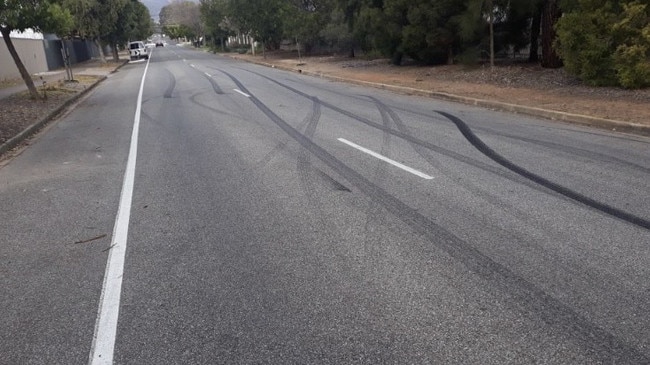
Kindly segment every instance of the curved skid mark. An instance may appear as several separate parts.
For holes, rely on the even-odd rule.
[[[285,149],[291,139],[287,135],[284,140],[280,142],[269,152],[265,156],[259,163],[260,167],[267,165],[275,156],[279,152]],[[310,120],[310,118],[308,115],[296,128],[297,130],[301,130],[308,124]]]
[[[251,101],[280,128],[328,166],[349,181],[370,198],[378,201],[390,212],[415,231],[424,236],[434,245],[448,253],[451,257],[460,262],[471,272],[511,299],[510,303],[522,314],[543,322],[554,330],[566,334],[584,348],[594,361],[606,363],[650,363],[650,359],[644,353],[614,336],[539,288],[500,263],[493,260],[477,249],[429,219],[370,181],[297,131],[248,91],[241,82],[226,72],[220,71],[229,77],[244,91],[251,95]]]
[[[332,104],[321,101],[321,104],[326,107],[350,118],[356,120],[376,129],[382,130],[395,136],[453,159],[467,164],[471,166],[491,173],[517,183],[525,185],[533,189],[543,192],[548,192],[548,190],[542,188],[538,185],[530,182],[529,180],[521,178],[519,175],[513,173],[485,163],[433,144],[416,138],[406,133],[399,131],[393,130],[370,120],[356,115]],[[293,92],[306,98],[311,98],[311,96],[294,88],[252,71],[247,71],[267,79]]]
[[[172,94],[176,84],[176,79],[172,72],[170,71],[166,68],[163,69],[167,72],[167,73],[169,77],[169,85],[166,90],[164,94],[164,98],[172,98]]]
[[[366,96],[371,100],[377,104],[378,108],[384,111],[389,115],[400,132],[410,135],[410,132],[408,128],[397,114],[388,106],[378,99],[371,96]],[[419,156],[429,163],[433,167],[438,170],[444,171],[447,176],[455,175],[440,165],[436,160],[432,158],[422,146],[409,142],[409,143]],[[481,197],[492,204],[499,207],[503,208],[504,203],[493,195],[481,190],[472,184],[463,183],[464,188],[465,188]],[[517,217],[528,216],[528,214],[511,206],[507,208],[515,211]]]
[[[210,77],[209,77],[206,75],[203,76],[206,77],[211,84],[215,93],[219,95],[224,95],[224,93],[219,86],[216,81]]]
[[[435,111],[447,118],[454,123],[463,135],[472,145],[486,156],[502,166],[538,184],[565,196],[613,217],[623,220],[645,229],[650,230],[650,221],[606,204],[600,202],[551,181],[539,175],[533,173],[511,162],[493,150],[474,134],[467,124],[457,117],[448,113],[440,111]]]
[[[499,290],[507,294],[515,301],[522,313],[535,313],[536,317],[557,330],[567,333],[585,347],[592,356],[603,362],[638,362],[645,363],[650,361],[643,353],[621,341],[534,285],[519,276],[503,265],[495,261],[442,227],[436,224],[367,179],[301,134],[251,94],[250,100],[279,127],[331,168],[356,186],[371,198],[380,202],[385,208],[419,233],[427,237],[431,243],[446,251],[449,255],[461,262],[472,272]],[[229,74],[221,71],[228,76],[243,90],[248,92],[241,82]]]
[[[193,66],[192,65],[191,69],[199,73],[205,78],[209,81],[215,93],[219,95],[223,95],[225,94],[220,87],[216,81],[197,68]],[[208,68],[214,68],[209,66],[208,66]]]
[[[195,99],[198,97],[205,94],[206,93],[197,93],[192,95],[189,99],[192,103],[200,107],[207,109],[216,113],[235,118],[239,118],[239,117],[231,113],[221,110],[212,107],[199,102]]]
[[[494,131],[487,128],[477,127],[473,127],[474,130],[480,130],[495,135],[521,141],[528,143],[542,146],[550,149],[557,150],[574,155],[588,158],[592,160],[611,163],[616,163],[637,169],[650,174],[650,167],[643,166],[614,156],[606,155],[601,153],[579,148],[568,146],[553,142],[543,141],[525,137]]]
[[[364,252],[372,257],[378,258],[382,257],[379,250],[384,246],[380,244],[382,239],[381,230],[377,229],[373,229],[373,227],[382,227],[386,225],[387,217],[388,213],[379,202],[369,198],[365,212],[364,235]],[[384,109],[377,105],[382,120],[382,124],[386,129],[382,131],[382,142],[380,154],[389,158],[389,150],[391,134],[386,131],[391,129],[391,119]],[[373,181],[380,183],[383,181],[388,169],[388,164],[378,159],[374,171]]]
[[[316,202],[313,198],[315,188],[309,174],[310,171],[315,171],[322,180],[336,190],[350,192],[351,190],[341,183],[321,170],[311,165],[310,158],[311,154],[305,149],[301,147],[297,157],[297,168],[303,189],[312,202],[320,207],[320,202]],[[312,109],[302,122],[302,125],[306,124],[304,136],[310,140],[312,140],[316,132],[321,115],[321,105],[320,100],[316,97],[312,97]]]

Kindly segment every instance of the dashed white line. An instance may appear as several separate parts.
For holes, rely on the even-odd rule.
[[[207,77],[211,77],[212,76],[208,73],[206,72],[204,73]]]
[[[136,166],[139,128],[144,84],[150,60],[148,60],[142,78],[138,95],[130,146],[117,215],[115,223],[108,257],[95,327],[93,340],[89,357],[89,365],[113,364],[114,350],[120,306],[122,280],[127,242]]]
[[[339,141],[348,145],[356,149],[372,156],[415,175],[425,179],[430,180],[434,178],[429,175],[405,165],[373,151],[358,145],[354,143],[342,138],[338,138],[338,142]]]
[[[238,89],[232,89],[236,92],[248,98],[252,97],[250,95],[245,93]]]

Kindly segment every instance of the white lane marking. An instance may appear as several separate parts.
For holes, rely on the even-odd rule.
[[[338,138],[338,142],[339,141],[370,155],[406,171],[422,178],[429,180],[433,179],[433,177],[417,170],[400,163],[380,154],[368,149],[342,138]]]
[[[93,341],[89,358],[89,365],[112,364],[120,305],[121,290],[127,242],[136,166],[139,128],[144,84],[149,64],[148,60],[139,89],[129,152],[117,214],[105,272],[98,313],[95,326]]]
[[[248,98],[252,97],[250,95],[245,93],[238,89],[232,89],[236,92]]]
[[[208,77],[212,77],[209,73],[205,72],[204,74]]]

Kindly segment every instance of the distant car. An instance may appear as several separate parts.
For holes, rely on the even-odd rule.
[[[145,47],[148,48],[154,48],[155,46],[155,44],[153,42],[149,42],[145,44]]]
[[[156,42],[155,46],[158,47],[164,47],[164,43],[161,41],[157,42]]]
[[[149,50],[142,41],[135,41],[129,43],[129,50],[130,60],[137,60],[142,58],[147,59],[149,59],[149,55],[150,51]]]

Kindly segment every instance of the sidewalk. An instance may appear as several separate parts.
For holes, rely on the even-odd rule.
[[[0,162],[9,155],[11,150],[24,144],[26,140],[76,102],[80,98],[85,95],[111,74],[128,62],[128,58],[122,58],[118,63],[110,61],[104,64],[97,60],[92,60],[72,66],[73,78],[78,82],[68,83],[59,82],[66,79],[66,73],[64,69],[32,75],[35,86],[42,92],[47,94],[47,98],[34,102],[29,95],[22,93],[28,89],[21,79],[21,84],[0,89]],[[43,82],[52,87],[42,90]]]
[[[120,59],[120,63],[113,62],[112,58],[108,59],[106,64],[102,64],[100,60],[96,59],[91,60],[76,64],[72,66],[73,77],[84,76],[95,76],[99,78],[107,76],[111,73],[123,63],[128,61],[128,57]],[[38,87],[43,86],[43,82],[47,85],[66,80],[66,72],[63,68],[57,70],[42,72],[31,75],[35,86]],[[0,99],[4,99],[10,96],[27,90],[27,86],[21,78],[18,85],[8,87],[0,88]],[[122,57],[125,55],[119,55]]]

